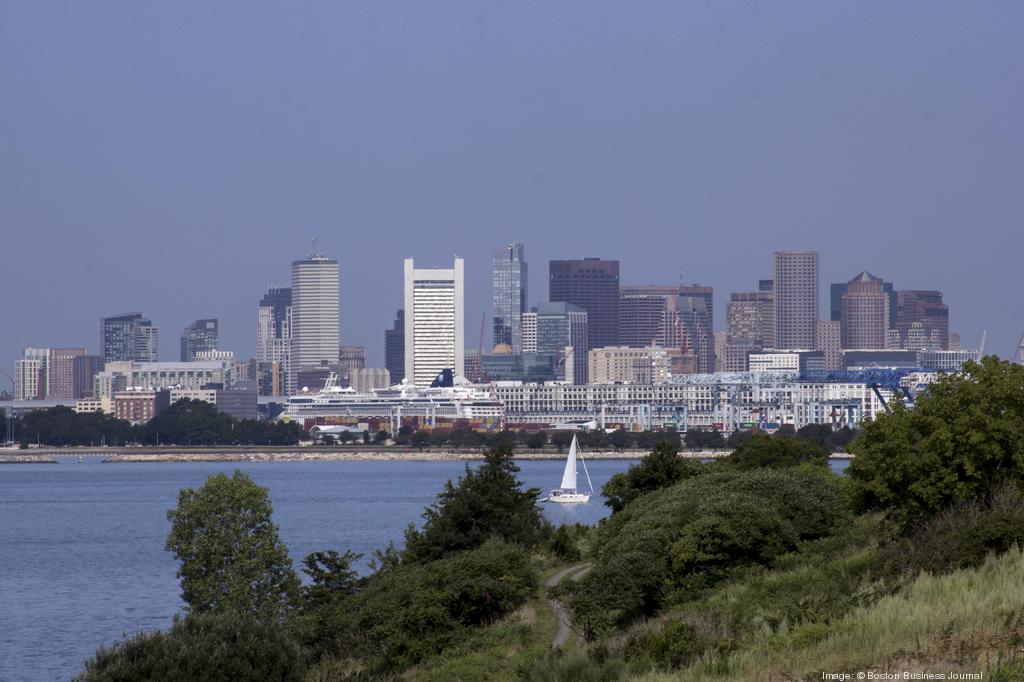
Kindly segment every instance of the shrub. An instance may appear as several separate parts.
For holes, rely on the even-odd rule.
[[[825,446],[810,440],[796,436],[770,436],[766,434],[757,434],[740,443],[726,461],[731,466],[742,469],[750,469],[760,467],[783,467],[794,466],[806,463],[827,465],[829,452]]]
[[[443,559],[419,565],[402,564],[371,576],[363,589],[336,604],[326,620],[327,638],[333,640],[341,653],[358,658],[374,670],[400,670],[439,653],[462,637],[464,628],[488,624],[518,608],[537,587],[536,575],[524,550],[493,539],[477,549],[454,554]]]
[[[596,536],[594,566],[581,580],[568,586],[566,602],[588,637],[598,637],[613,627],[659,610],[672,590],[712,584],[732,568],[750,563],[765,564],[781,552],[793,549],[798,541],[821,537],[831,533],[846,516],[839,478],[826,469],[807,471],[799,469],[742,471],[719,469],[641,497],[602,523]]]
[[[656,443],[653,451],[638,463],[630,466],[627,471],[613,475],[601,490],[606,499],[605,504],[611,508],[613,513],[621,511],[627,504],[641,495],[673,484],[683,479],[698,475],[701,471],[702,464],[682,460],[678,455],[678,447],[670,442],[663,441]]]
[[[897,570],[914,574],[923,571],[939,574],[981,566],[989,554],[1002,554],[1015,544],[1024,547],[1024,496],[1014,485],[1004,485],[988,497],[958,503],[927,521],[907,537],[893,544],[886,553],[889,564]]]
[[[979,363],[967,363],[961,372],[941,377],[917,398],[913,410],[896,403],[888,412],[865,424],[860,435],[849,448],[856,456],[846,473],[857,483],[856,499],[859,509],[884,511],[905,529],[955,503],[984,495],[1004,481],[1024,481],[1024,367],[987,356]]]
[[[303,679],[303,667],[298,646],[288,639],[283,627],[275,623],[259,623],[238,613],[229,612],[216,614],[192,614],[183,619],[176,618],[169,632],[142,633],[110,647],[100,647],[95,657],[86,661],[84,671],[77,679],[81,682],[134,682],[138,680],[160,680],[164,682],[219,682],[226,679],[244,682],[263,682],[267,680],[298,681]]]

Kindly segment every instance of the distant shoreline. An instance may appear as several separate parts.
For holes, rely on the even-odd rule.
[[[316,447],[230,447],[201,448],[41,448],[32,452],[16,451],[0,452],[0,463],[56,463],[62,458],[99,457],[105,463],[238,462],[381,461],[477,461],[483,459],[483,450],[425,449],[421,451],[406,448],[328,449]],[[648,450],[603,450],[583,453],[585,458],[595,460],[641,459],[648,454]],[[538,451],[518,451],[513,455],[515,460],[563,460],[567,453],[554,450]],[[715,450],[680,452],[680,456],[687,459],[716,459],[728,456],[731,451]],[[852,459],[853,455],[846,453],[833,453],[831,459]]]

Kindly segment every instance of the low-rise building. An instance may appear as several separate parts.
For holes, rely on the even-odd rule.
[[[116,393],[113,399],[114,414],[116,418],[126,420],[134,424],[145,424],[165,409],[170,405],[170,390],[130,390]]]
[[[785,350],[769,349],[759,352],[751,352],[748,357],[749,371],[754,372],[777,371],[799,372],[822,371],[826,369],[825,355],[823,351],[813,350]]]
[[[633,348],[621,346],[592,349],[589,353],[588,360],[589,384],[632,383],[648,384],[665,382],[672,373],[673,364],[681,360],[682,353],[680,349],[652,346],[640,348]]]

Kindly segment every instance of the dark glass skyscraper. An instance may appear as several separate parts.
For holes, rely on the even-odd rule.
[[[681,328],[685,334],[687,350],[693,353],[694,361],[694,370],[699,373],[709,373],[715,370],[714,336],[713,325],[713,288],[696,285],[679,287],[678,305]]]
[[[149,319],[144,318],[142,313],[129,313],[123,315],[101,318],[100,347],[104,362],[125,361],[148,362],[157,360],[157,330]]]
[[[527,265],[524,259],[524,246],[517,242],[493,252],[493,271],[492,290],[493,312],[493,345],[504,344],[510,345],[514,354],[520,354],[522,346],[522,314],[526,311],[527,297]]]
[[[549,267],[549,297],[551,302],[568,302],[581,308],[588,313],[588,349],[618,345],[619,307],[620,296],[619,287],[619,261],[594,258],[586,258],[581,260],[561,260],[551,261]]]
[[[198,320],[184,328],[180,341],[180,361],[185,362],[191,362],[195,360],[197,353],[206,351],[217,350],[219,342],[218,322],[216,318]]]
[[[405,309],[399,309],[396,313],[396,317],[392,329],[385,330],[385,367],[389,370],[391,384],[397,384],[401,383],[405,375]]]

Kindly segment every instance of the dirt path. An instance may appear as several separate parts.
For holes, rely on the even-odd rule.
[[[549,603],[558,621],[558,628],[551,644],[551,648],[560,648],[565,644],[571,633],[571,622],[568,612],[559,600],[551,599]],[[583,577],[591,568],[590,563],[580,563],[560,570],[545,581],[545,587],[550,588],[557,585],[568,576],[575,581]]]

